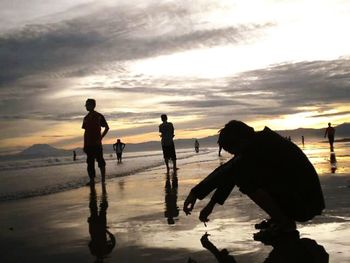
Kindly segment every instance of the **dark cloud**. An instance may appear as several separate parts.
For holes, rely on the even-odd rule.
[[[104,9],[83,17],[57,23],[44,25],[28,25],[20,31],[0,36],[0,87],[24,77],[37,74],[50,73],[53,77],[82,76],[103,70],[109,63],[113,63],[114,70],[123,71],[123,61],[138,59],[195,48],[215,46],[230,43],[237,43],[241,41],[247,41],[251,35],[264,28],[271,26],[270,24],[262,25],[243,25],[235,27],[201,29],[193,30],[192,14],[188,13],[184,8],[178,5],[158,4],[150,5],[146,9],[123,6],[115,8]],[[120,61],[120,65],[115,64]]]
[[[339,112],[326,114],[319,114],[311,116],[311,117],[315,118],[324,117],[331,117],[345,115],[350,114],[350,111],[343,111]]]

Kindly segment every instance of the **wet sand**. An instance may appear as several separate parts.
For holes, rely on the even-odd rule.
[[[179,164],[180,168],[177,172],[177,184],[171,172],[168,180],[163,166],[129,176],[107,180],[106,187],[106,201],[103,206],[106,211],[106,222],[109,232],[115,236],[116,245],[102,262],[187,262],[190,257],[198,262],[216,262],[215,257],[201,246],[200,238],[206,231],[210,234],[210,239],[219,249],[226,248],[238,262],[263,262],[273,248],[252,240],[255,224],[267,216],[235,188],[224,206],[217,206],[206,228],[198,219],[198,214],[205,201],[198,202],[192,215],[186,216],[182,211],[183,201],[191,188],[225,159],[218,159],[213,161],[204,163]],[[1,247],[0,262],[95,262],[96,258],[90,253],[89,244],[91,240],[88,219],[96,209],[101,210],[100,204],[103,199],[102,187],[99,182],[96,186],[96,200],[92,198],[90,186],[50,195],[0,203],[1,214],[0,219],[0,241]],[[298,225],[301,236],[315,240],[318,244],[323,246],[330,256],[330,262],[350,262],[350,209],[349,205],[350,175],[345,173],[338,175],[324,173],[320,176],[327,207],[324,214],[305,224]]]

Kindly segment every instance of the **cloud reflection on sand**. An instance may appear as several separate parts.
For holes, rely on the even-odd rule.
[[[350,235],[350,218],[346,218],[347,222],[335,222],[312,225],[301,226],[299,229],[303,236],[319,240],[323,246],[327,248],[327,252],[331,255],[337,254],[337,262],[349,262],[350,254],[350,249],[349,251],[350,243],[349,237]],[[331,257],[331,262],[333,262]]]
[[[153,229],[157,229],[157,231],[152,233],[152,232],[143,236],[140,241],[143,246],[163,248],[165,244],[172,249],[181,248],[192,250],[197,250],[202,248],[199,238],[205,233],[207,232],[211,235],[211,239],[218,243],[229,250],[235,251],[235,254],[243,254],[253,252],[259,250],[258,245],[260,245],[252,240],[252,231],[253,231],[251,222],[239,222],[232,218],[226,219],[215,219],[209,223],[206,228],[202,223],[198,223],[193,229],[180,230],[174,231],[173,227],[169,227],[164,224],[160,225],[155,222],[147,225],[147,228]],[[138,229],[143,233],[145,229]],[[247,247],[247,242],[252,244]]]

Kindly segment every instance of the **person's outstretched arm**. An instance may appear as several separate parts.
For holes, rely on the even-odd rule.
[[[194,207],[196,200],[199,199],[201,200],[207,196],[211,192],[215,189],[217,189],[216,193],[212,196],[212,202],[210,202],[210,205],[213,209],[213,203],[215,206],[215,203],[223,204],[226,199],[232,190],[234,185],[232,178],[231,179],[233,165],[236,159],[234,158],[222,165],[217,168],[191,190],[189,194],[185,200],[183,210],[187,215],[190,214]]]

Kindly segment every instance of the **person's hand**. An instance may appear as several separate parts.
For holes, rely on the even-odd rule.
[[[193,210],[195,204],[197,199],[195,195],[194,195],[191,191],[184,202],[183,211],[184,211],[186,215],[190,215],[192,210]]]
[[[208,236],[209,236],[211,235],[206,232],[201,238],[200,240],[202,245],[204,248],[208,248],[211,244],[211,243],[208,238]]]
[[[209,201],[209,203],[202,209],[200,213],[199,218],[200,221],[205,223],[209,221],[208,217],[212,212],[215,205],[215,202],[211,201]]]

